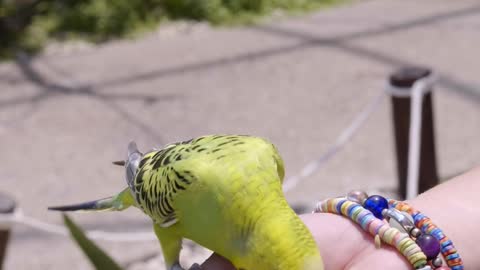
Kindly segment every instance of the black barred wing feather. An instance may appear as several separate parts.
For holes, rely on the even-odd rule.
[[[283,162],[274,146],[265,140],[254,137],[239,135],[212,135],[168,145],[164,149],[147,153],[140,162],[138,171],[135,177],[134,189],[137,202],[144,212],[162,226],[167,227],[178,221],[175,211],[175,199],[179,193],[186,192],[190,185],[199,180],[197,176],[199,172],[195,171],[199,162],[228,162],[226,157],[236,156],[235,164],[239,163],[246,157],[252,153],[257,152],[259,148],[268,149],[263,153],[273,156],[280,181],[284,174]]]
[[[187,189],[194,180],[193,174],[189,171],[179,170],[172,161],[179,160],[174,150],[177,146],[172,146],[160,151],[147,154],[144,158],[136,176],[135,183],[135,195],[136,199],[143,211],[154,219],[158,223],[162,226],[167,227],[173,224],[177,221],[174,206],[174,202],[175,198],[178,193]]]

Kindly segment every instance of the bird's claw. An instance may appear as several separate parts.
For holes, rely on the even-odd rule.
[[[172,265],[173,266],[168,269],[170,270],[185,270],[185,269],[181,267],[179,263],[174,263],[176,264]]]
[[[202,270],[202,268],[199,264],[195,263],[188,269],[191,270]]]
[[[179,263],[177,263],[173,265],[169,270],[185,270],[185,269],[181,267]],[[202,268],[199,264],[195,263],[187,270],[202,270]]]

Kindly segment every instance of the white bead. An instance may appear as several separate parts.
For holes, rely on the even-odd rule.
[[[361,205],[363,204],[364,200],[366,200],[368,198],[368,194],[366,192],[358,190],[353,190],[355,191],[350,191],[347,195],[347,200],[355,202]]]
[[[408,233],[408,228],[410,228],[414,227],[414,223],[413,219],[408,213],[400,211],[396,209],[392,208],[391,208],[386,211],[386,216],[389,217],[389,222],[390,226],[391,226],[401,231],[401,232]]]

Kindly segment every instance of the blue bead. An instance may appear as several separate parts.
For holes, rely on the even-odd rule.
[[[441,244],[442,249],[447,247],[448,246],[453,245],[453,242],[450,240],[446,240],[448,241],[445,241],[442,243]]]
[[[413,215],[413,217],[415,221],[415,223],[420,222],[421,219],[425,217],[426,216],[420,213],[417,213]]]
[[[443,235],[442,231],[438,228],[436,228],[434,229],[429,233],[439,240],[441,239]]]
[[[368,214],[361,218],[360,223],[359,223],[364,230],[367,230],[367,224],[372,220],[375,218],[370,214]]]
[[[452,254],[448,255],[444,258],[447,260],[451,260],[459,258],[459,254],[457,253]]]
[[[346,200],[343,200],[341,201],[337,204],[336,210],[338,214],[341,214],[341,208],[344,202],[345,204]]]
[[[377,195],[372,195],[366,199],[364,203],[364,207],[373,213],[375,217],[380,218],[378,219],[383,219],[382,211],[388,208],[388,202],[384,197]]]
[[[360,207],[361,207],[361,206],[357,204],[353,204],[353,206],[349,207],[347,213],[349,217],[352,217],[354,211]]]

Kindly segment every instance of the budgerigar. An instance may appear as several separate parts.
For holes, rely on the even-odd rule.
[[[211,135],[168,145],[164,149],[152,151],[142,154],[133,142],[129,144],[127,160],[119,163],[125,166],[128,187],[118,194],[109,198],[69,206],[53,207],[49,209],[65,211],[88,210],[123,210],[130,206],[138,207],[153,220],[154,230],[160,242],[166,265],[168,270],[180,270],[179,257],[183,237],[190,239],[230,260],[238,270],[323,270],[323,263],[312,235],[288,204],[283,194],[281,186],[284,176],[284,164],[277,150],[270,142],[258,137],[235,135]],[[200,269],[196,264],[193,268]]]

